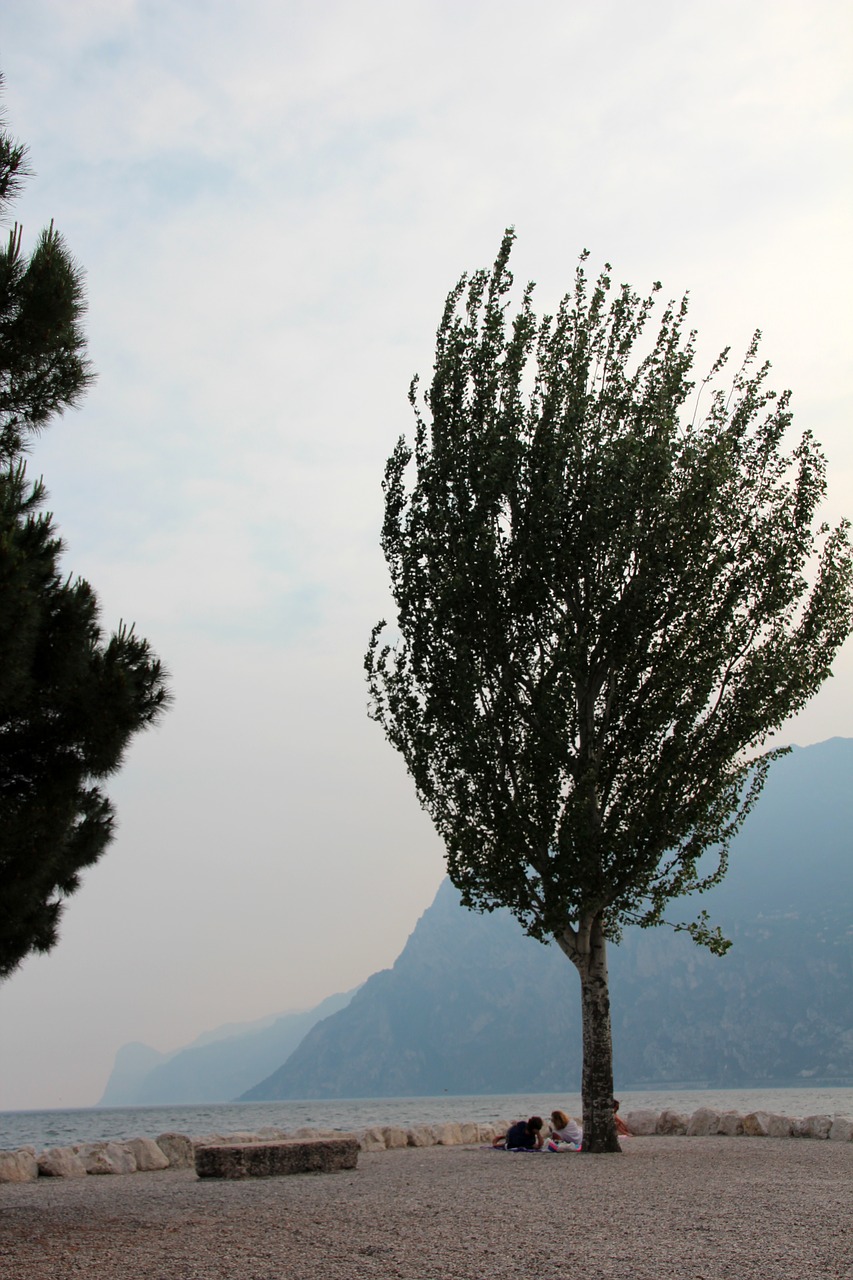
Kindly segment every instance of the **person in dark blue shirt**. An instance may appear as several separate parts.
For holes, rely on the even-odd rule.
[[[521,1120],[512,1125],[506,1134],[496,1138],[492,1144],[496,1147],[503,1147],[508,1150],[540,1150],[543,1142],[542,1132],[543,1124],[542,1118],[538,1116],[533,1116],[526,1120]]]

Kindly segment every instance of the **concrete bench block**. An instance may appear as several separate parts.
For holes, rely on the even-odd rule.
[[[195,1149],[195,1168],[199,1178],[239,1179],[305,1173],[327,1173],[356,1167],[359,1148],[358,1141],[352,1137],[328,1140],[308,1141],[265,1142],[248,1144],[221,1144],[200,1146]]]

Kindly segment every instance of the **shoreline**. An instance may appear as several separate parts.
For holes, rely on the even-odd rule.
[[[436,1146],[489,1146],[498,1135],[506,1133],[513,1122],[513,1117],[486,1124],[470,1121],[451,1121],[430,1125],[379,1125],[350,1130],[302,1126],[292,1131],[269,1126],[256,1131],[226,1131],[192,1135],[172,1131],[161,1133],[155,1138],[139,1136],[127,1139],[108,1139],[38,1149],[32,1145],[0,1150],[0,1185],[90,1175],[121,1175],[195,1166],[197,1149],[208,1146],[303,1142],[349,1137],[356,1140],[361,1152]],[[792,1138],[853,1144],[853,1119],[840,1115],[818,1114],[796,1117],[760,1110],[744,1114],[702,1106],[689,1114],[669,1107],[661,1111],[641,1107],[621,1113],[628,1139],[679,1137],[690,1139],[721,1136],[728,1137]]]
[[[129,1135],[155,1138],[164,1131],[197,1135],[206,1132],[257,1131],[269,1128],[291,1131],[308,1126],[350,1132],[373,1126],[430,1125],[452,1121],[486,1124],[504,1117],[547,1113],[556,1108],[578,1117],[581,1107],[580,1095],[570,1091],[559,1094],[524,1093],[507,1095],[446,1095],[431,1097],[303,1100],[247,1104],[211,1103],[133,1107],[58,1109],[49,1111],[0,1113],[0,1147],[10,1150],[31,1144],[40,1150],[47,1147],[108,1140],[123,1142]],[[622,1099],[622,1114],[635,1109],[674,1109],[687,1114],[707,1105],[721,1112],[735,1110],[743,1114],[761,1109],[798,1117],[814,1113],[853,1116],[853,1088],[798,1088],[785,1089],[712,1090],[682,1091],[671,1088],[637,1092],[623,1088],[616,1093]]]

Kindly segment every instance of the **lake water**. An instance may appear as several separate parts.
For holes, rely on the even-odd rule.
[[[454,1121],[497,1122],[537,1113],[546,1116],[556,1107],[578,1116],[581,1110],[580,1095],[517,1094],[338,1100],[268,1102],[132,1108],[101,1108],[8,1112],[0,1113],[0,1150],[32,1145],[39,1149],[81,1142],[150,1137],[169,1131],[194,1136],[238,1131],[257,1132],[268,1127],[292,1130],[303,1126],[350,1131],[376,1125],[406,1126]],[[819,1114],[853,1116],[853,1088],[800,1088],[711,1091],[692,1090],[624,1091],[619,1094],[622,1113],[641,1106],[661,1110],[668,1106],[689,1114],[701,1106],[744,1113],[760,1109],[792,1116]]]

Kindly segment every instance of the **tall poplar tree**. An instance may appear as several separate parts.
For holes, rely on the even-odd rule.
[[[808,431],[786,452],[791,396],[769,391],[755,336],[741,368],[724,388],[725,351],[697,393],[692,374],[696,336],[686,328],[687,302],[659,306],[659,284],[645,297],[611,283],[609,267],[591,284],[582,257],[573,287],[554,316],[535,317],[530,284],[509,317],[511,231],[506,233],[493,269],[463,277],[449,296],[438,331],[433,378],[422,400],[413,381],[414,445],[400,439],[386,466],[383,542],[397,612],[396,631],[388,641],[378,623],[365,660],[374,717],[405,760],[422,804],[445,842],[449,875],[469,908],[509,907],[530,936],[555,940],[579,971],[582,998],[584,1150],[618,1151],[612,1111],[613,1069],[606,951],[624,924],[659,925],[670,898],[707,889],[724,875],[729,844],[759,792],[774,752],[760,752],[765,739],[818,690],[851,626],[851,552],[846,521],[833,530],[814,522],[825,488],[825,459]],[[703,914],[680,927],[719,953],[728,945]]]
[[[86,581],[71,579],[61,565],[63,545],[45,505],[45,486],[28,480],[24,455],[32,437],[56,415],[77,404],[92,378],[81,322],[85,304],[82,274],[53,225],[39,236],[31,255],[22,250],[22,229],[14,224],[0,253],[0,978],[8,975],[30,951],[46,952],[55,944],[63,900],[78,887],[81,870],[97,861],[113,835],[114,812],[99,783],[119,767],[125,748],[136,733],[155,721],[169,701],[165,673],[146,641],[125,624],[107,638],[99,626],[97,598]],[[26,151],[0,123],[0,214],[5,213],[27,175]]]

